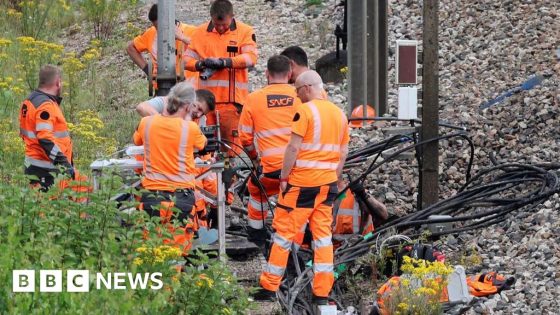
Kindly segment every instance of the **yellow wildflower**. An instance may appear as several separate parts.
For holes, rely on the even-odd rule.
[[[0,38],[0,47],[5,46],[7,46],[11,44],[12,42],[11,40],[3,38]]]

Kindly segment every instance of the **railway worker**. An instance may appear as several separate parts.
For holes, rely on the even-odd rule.
[[[61,72],[58,67],[51,65],[44,65],[39,72],[39,81],[38,88],[32,92],[23,102],[20,108],[19,120],[20,126],[20,133],[25,145],[25,158],[24,162],[26,175],[33,175],[38,178],[29,180],[32,185],[40,185],[43,191],[47,191],[54,182],[54,174],[61,172],[73,179],[75,174],[72,162],[73,152],[72,143],[66,121],[60,107],[62,83]]]
[[[211,90],[216,97],[216,106],[220,116],[220,126],[222,139],[239,144],[238,130],[237,130],[241,111],[248,94],[248,68],[257,64],[257,52],[256,39],[252,27],[239,21],[234,18],[233,6],[229,0],[215,0],[210,7],[211,20],[197,28],[192,36],[191,42],[185,54],[186,70],[203,72],[216,71],[205,80],[199,80],[199,87]],[[208,125],[216,125],[216,115],[210,114],[207,121]],[[229,152],[229,156],[233,156],[233,152]],[[236,152],[240,151],[236,148]]]
[[[333,239],[339,235],[356,234],[365,235],[373,231],[375,226],[388,219],[388,213],[385,205],[373,197],[368,195],[362,184],[359,182],[350,186],[348,190],[334,203],[334,218]],[[344,181],[339,181],[338,186],[339,191],[348,184]]]
[[[190,112],[192,114],[187,116],[187,118],[196,122],[201,126],[205,126],[206,115],[215,109],[215,96],[211,91],[204,89],[198,89],[196,92],[196,100],[193,107]],[[164,114],[168,112],[166,110],[168,97],[166,96],[157,96],[149,100],[140,103],[136,106],[136,110],[139,115],[143,117],[159,114]]]
[[[300,74],[310,70],[308,62],[308,57],[305,51],[299,46],[290,46],[282,51],[281,55],[288,57],[290,60],[292,70],[292,74],[290,78],[290,83],[295,83]],[[323,96],[326,101],[328,96],[327,92],[323,89]]]
[[[145,153],[143,170],[145,174],[140,185],[149,192],[142,194],[141,202],[144,210],[151,216],[161,216],[164,223],[168,223],[173,220],[182,226],[177,232],[168,224],[168,229],[173,233],[180,232],[174,235],[174,241],[164,240],[164,242],[180,246],[185,253],[190,247],[189,241],[193,236],[193,227],[190,222],[193,214],[195,179],[194,149],[202,150],[206,144],[206,138],[194,122],[185,120],[196,99],[194,87],[188,83],[184,82],[174,86],[168,96],[167,112],[163,115],[151,115],[143,118],[133,136],[133,140],[136,145],[144,145]],[[173,218],[171,209],[173,206],[179,209],[179,213]]]
[[[348,151],[349,134],[347,117],[341,109],[323,98],[323,84],[320,76],[314,71],[310,70],[298,76],[295,83],[297,94],[304,103],[299,108],[293,118],[292,134],[284,155],[280,181],[280,195],[273,222],[275,232],[269,260],[260,278],[261,290],[255,295],[257,299],[270,298],[278,289],[284,273],[291,248],[298,231],[308,220],[313,238],[314,262],[313,269],[314,275],[312,288],[314,304],[325,305],[334,281],[333,264],[332,223],[332,206],[338,191],[337,186]]]
[[[283,155],[291,135],[291,124],[295,113],[301,104],[301,100],[297,97],[295,89],[288,82],[291,72],[290,61],[286,56],[275,55],[268,60],[266,74],[268,86],[249,94],[241,115],[239,126],[241,143],[248,153],[256,168],[260,164],[262,171],[258,176],[260,182],[266,193],[261,192],[253,176],[247,185],[250,195],[248,207],[248,239],[263,248],[267,237],[264,222],[267,217],[269,209],[267,197],[271,197],[277,195],[279,191],[279,180],[282,163]]]
[[[146,31],[129,42],[126,50],[133,62],[148,76],[148,64],[141,54],[146,52],[149,53],[153,66],[152,77],[155,79],[157,75],[157,22],[158,15],[157,4],[155,4],[149,9],[148,18],[152,24]],[[181,69],[182,55],[186,48],[190,42],[192,34],[197,27],[176,21],[175,37],[177,42],[175,42],[177,53],[176,64],[176,68],[178,75],[184,70],[184,76],[191,84],[196,85],[198,73],[194,72],[188,71]],[[154,81],[154,87],[157,88]]]
[[[305,51],[299,46],[290,46],[282,51],[281,55],[285,56],[290,59],[291,68],[292,70],[292,74],[290,78],[290,83],[294,83],[299,75],[306,71],[310,70],[308,62],[308,57]]]

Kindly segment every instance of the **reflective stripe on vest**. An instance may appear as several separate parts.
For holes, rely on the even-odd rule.
[[[201,59],[199,55],[194,51],[190,49],[187,49],[185,53],[186,56],[191,57],[194,59],[200,60]]]
[[[36,159],[25,155],[24,164],[27,167],[32,165],[37,167],[51,169],[56,169],[55,165],[52,162],[43,160]]]
[[[229,88],[230,84],[230,80],[213,80],[209,79],[211,80],[200,80],[199,83],[200,87],[222,87]],[[236,80],[235,84],[235,88],[238,89],[244,90],[248,90],[248,83],[238,82]]]
[[[334,144],[321,144],[321,131],[322,127],[321,122],[321,117],[318,109],[313,102],[309,102],[308,105],[312,113],[313,117],[313,139],[311,143],[302,143],[300,149],[307,151],[321,151],[340,152],[340,145]],[[336,170],[338,167],[338,163],[315,161],[303,160],[297,159],[295,165],[298,167],[302,167],[319,169],[332,170]]]
[[[261,152],[261,157],[265,157],[270,156],[282,154],[285,152],[287,146],[284,146],[280,147],[276,147],[267,149]]]
[[[332,170],[336,170],[338,166],[338,163],[324,162],[317,161],[301,160],[296,160],[296,161],[295,165],[298,167],[302,167],[320,169]]]
[[[359,203],[355,200],[354,199],[353,209],[344,208],[340,208],[337,213],[337,216],[351,216],[352,218],[352,226],[353,232],[354,234],[359,233],[359,226],[361,218],[361,212],[359,207]],[[334,228],[338,228],[338,226]]]
[[[145,177],[152,180],[166,180],[176,182],[189,182],[194,180],[195,176],[186,172],[186,153],[188,137],[188,126],[184,121],[182,124],[178,155],[178,167],[179,173],[175,174],[157,173],[153,171],[151,164],[151,152],[149,136],[149,132],[154,116],[150,116],[147,121],[144,134],[145,140],[144,146],[145,150]]]
[[[265,130],[260,131],[256,132],[256,136],[259,138],[264,138],[276,136],[289,135],[291,134],[291,127],[283,127],[285,128],[280,128]]]
[[[20,128],[20,135],[27,137],[31,139],[36,139],[36,134],[34,132]]]
[[[253,128],[250,126],[243,125],[239,125],[239,130],[242,132],[249,133],[253,133]]]
[[[40,123],[36,124],[36,130],[38,131],[45,130],[52,131],[53,129],[53,128],[52,124],[48,123]]]

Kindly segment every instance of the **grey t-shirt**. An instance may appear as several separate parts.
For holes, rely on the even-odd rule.
[[[159,96],[158,96],[148,100],[148,104],[159,113],[162,114],[166,105],[167,101],[167,97]]]

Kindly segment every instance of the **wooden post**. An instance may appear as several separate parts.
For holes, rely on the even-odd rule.
[[[438,60],[438,0],[424,0],[423,11],[423,47],[422,106],[422,118],[421,141],[435,138],[439,136],[438,124],[439,106],[438,97],[439,93]],[[435,141],[422,146],[422,175],[420,181],[420,191],[423,208],[438,202],[438,178],[439,158],[438,153],[439,143]]]

